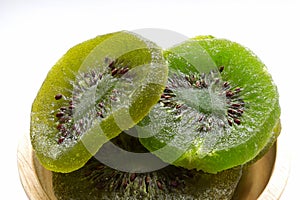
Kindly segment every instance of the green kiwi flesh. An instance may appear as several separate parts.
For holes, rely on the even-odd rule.
[[[124,172],[113,169],[103,164],[93,157],[85,166],[80,169],[70,173],[53,173],[53,189],[58,200],[67,200],[71,199],[75,200],[90,199],[88,200],[105,199],[135,200],[168,199],[180,200],[197,199],[231,199],[242,174],[242,167],[238,167],[215,174],[210,174],[194,170],[188,170],[183,168],[170,165],[159,170],[145,173],[136,173]],[[123,149],[138,152],[143,152],[147,151],[139,142],[137,138],[131,137],[122,132],[118,137],[110,140]],[[106,146],[105,143],[100,150]]]
[[[49,72],[32,105],[30,135],[33,148],[39,160],[44,167],[52,171],[63,172],[70,172],[80,168],[92,157],[105,142],[115,137],[124,130],[133,126],[147,114],[153,105],[157,103],[164,88],[167,78],[168,68],[165,63],[161,49],[151,42],[133,33],[123,31],[115,33],[99,36],[72,47],[53,67]]]
[[[211,173],[215,173],[250,162],[275,141],[279,133],[274,133],[278,123],[280,114],[279,99],[277,89],[265,66],[253,52],[239,44],[225,39],[217,39],[210,36],[200,36],[167,50],[165,54],[169,64],[169,78],[163,94],[159,102],[139,125],[140,141],[147,149],[165,162],[188,169],[196,169]],[[209,67],[209,71],[196,69],[194,60],[198,60],[194,57],[192,62],[180,53],[180,49],[190,49],[186,52],[198,51],[190,43],[196,43],[209,55],[219,70]],[[198,56],[200,61],[204,59],[205,53]]]

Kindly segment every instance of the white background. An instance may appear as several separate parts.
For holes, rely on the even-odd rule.
[[[189,37],[208,34],[236,41],[250,48],[264,61],[278,86],[282,111],[282,123],[283,129],[280,137],[287,153],[287,157],[292,159],[292,167],[289,182],[281,199],[293,199],[299,194],[298,185],[300,179],[299,138],[299,116],[300,110],[298,100],[299,87],[300,46],[299,31],[300,7],[296,0],[272,0],[268,1],[260,0],[245,1],[205,0],[166,1],[160,0],[145,1],[141,0],[119,1],[68,1],[0,0],[0,64],[1,68],[0,77],[0,138],[1,142],[0,149],[1,156],[0,169],[0,199],[15,199],[22,200],[27,198],[19,181],[16,154],[18,142],[24,134],[29,134],[30,112],[32,102],[49,69],[71,46],[98,35],[121,30],[132,30],[142,28],[158,28],[169,29],[183,34]]]

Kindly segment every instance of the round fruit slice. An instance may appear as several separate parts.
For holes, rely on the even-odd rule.
[[[82,167],[97,151],[106,141],[118,135],[121,131],[132,127],[146,115],[153,105],[157,103],[167,80],[168,69],[163,58],[161,49],[151,42],[129,32],[119,32],[96,37],[72,48],[54,65],[40,89],[32,106],[31,123],[31,138],[32,144],[38,158],[44,167],[52,171],[69,172]]]
[[[242,174],[242,167],[238,167],[221,172],[217,174],[210,174],[199,171],[186,169],[169,165],[165,168],[154,171],[144,173],[126,172],[113,169],[93,158],[84,166],[79,170],[69,173],[53,173],[53,189],[58,200],[81,199],[118,199],[123,200],[133,199],[137,200],[152,199],[174,199],[178,200],[191,199],[231,199]],[[137,152],[141,153],[147,151],[139,142],[138,138],[131,137],[124,132],[110,141],[122,149],[132,152]],[[107,143],[102,146],[100,151],[104,148],[109,153],[110,149]],[[141,166],[136,165],[135,170]]]
[[[201,36],[170,49],[165,53],[169,64],[169,77],[167,85],[159,102],[149,114],[139,125],[140,141],[148,150],[166,162],[189,169],[195,169],[207,172],[214,173],[240,165],[252,160],[264,149],[266,145],[271,144],[271,140],[275,140],[278,134],[274,130],[279,122],[280,110],[277,89],[265,66],[251,51],[236,43],[227,40]],[[207,59],[212,59],[218,67],[218,71],[210,67],[208,73],[206,69],[195,71],[195,63],[199,66]],[[197,43],[201,49],[207,51],[208,58],[203,54],[192,56],[192,62],[186,58],[186,54],[193,54],[195,50],[191,43]],[[183,57],[178,49],[186,49]],[[199,63],[194,62],[199,59]]]

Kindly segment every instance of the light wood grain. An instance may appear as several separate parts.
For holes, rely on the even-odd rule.
[[[30,200],[56,200],[54,193],[53,195],[52,182],[52,173],[41,166],[33,153],[29,137],[27,134],[21,141],[19,145],[17,153],[18,165],[19,173],[21,182],[27,195]]]
[[[253,200],[276,200],[280,198],[288,179],[290,167],[290,162],[286,156],[286,153],[282,147],[280,140],[276,143],[265,156],[250,167],[245,171],[237,189],[234,199]],[[21,182],[28,197],[32,200],[57,200],[54,194],[52,186],[52,173],[41,166],[35,156],[31,146],[29,136],[25,135],[18,148],[18,165]]]

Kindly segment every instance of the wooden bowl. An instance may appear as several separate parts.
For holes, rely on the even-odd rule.
[[[236,190],[233,199],[253,200],[257,199],[262,200],[270,199],[271,200],[279,199],[285,187],[288,178],[290,165],[280,145],[280,137],[277,142],[269,151],[265,156],[255,163],[248,169],[244,172]],[[41,166],[36,158],[31,145],[30,140],[28,135],[25,135],[19,145],[17,154],[18,158],[18,165],[21,182],[28,197],[32,200],[56,200],[52,186],[52,173]]]

